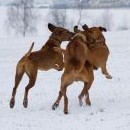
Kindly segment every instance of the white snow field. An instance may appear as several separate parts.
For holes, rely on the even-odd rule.
[[[24,89],[28,82],[27,76],[25,75],[22,80],[17,91],[16,98],[16,103],[14,108],[10,110],[9,103],[14,83],[15,72],[15,68],[18,61],[29,49],[32,41],[35,41],[35,45],[33,51],[40,49],[48,39],[49,33],[44,34],[44,29],[40,36],[25,37],[25,38],[14,36],[16,37],[12,37],[4,36],[5,32],[1,30],[0,43],[0,83],[0,130],[130,130],[130,57],[130,30],[124,31],[113,31],[104,33],[108,45],[111,53],[108,60],[108,71],[112,74],[113,78],[112,80],[108,80],[101,74],[100,69],[94,72],[95,78],[94,82],[90,90],[90,97],[92,105],[90,107],[85,105],[85,104],[81,107],[79,106],[78,101],[78,96],[84,84],[80,82],[76,82],[69,87],[67,92],[69,101],[69,114],[64,116],[63,109],[63,99],[59,107],[56,111],[51,110],[51,107],[57,97],[60,86],[60,78],[63,71],[60,72],[55,70],[46,71],[39,71],[36,83],[34,87],[29,91],[29,101],[28,108],[24,109],[22,103],[23,103]],[[1,22],[0,26],[2,29],[4,20],[0,20]],[[5,13],[3,9],[1,9],[0,14],[2,15]],[[65,42],[61,45],[65,47],[67,43]],[[43,28],[47,30],[47,26]]]

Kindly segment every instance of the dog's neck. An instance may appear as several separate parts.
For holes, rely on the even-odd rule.
[[[46,47],[44,46],[48,46],[53,48],[54,47],[60,47],[62,41],[53,36],[50,36],[48,40],[42,48],[42,49]]]
[[[49,37],[48,43],[49,42],[51,42],[54,46],[58,46],[59,47],[60,46],[62,41],[56,37],[52,35]]]

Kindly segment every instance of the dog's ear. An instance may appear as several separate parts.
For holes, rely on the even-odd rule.
[[[82,27],[86,32],[89,28],[85,23]]]
[[[74,26],[74,32],[77,33],[78,31],[78,26]]]
[[[106,28],[99,26],[101,27],[98,27],[100,31],[102,31],[106,32],[108,30]]]
[[[56,26],[50,23],[48,23],[48,28],[52,33],[57,27]]]

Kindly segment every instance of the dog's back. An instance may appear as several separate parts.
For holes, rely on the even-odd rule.
[[[76,72],[81,72],[84,67],[85,61],[86,61],[87,53],[88,51],[86,46],[84,42],[84,40],[82,40],[82,37],[78,35],[76,36],[75,36],[73,40],[70,42],[69,43],[67,46],[65,55],[66,69],[74,70]]]

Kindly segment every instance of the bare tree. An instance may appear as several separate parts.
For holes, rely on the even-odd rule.
[[[54,9],[56,8],[50,10],[51,19],[53,22],[55,24],[59,26],[60,26],[64,27],[66,24],[66,9]]]
[[[77,20],[77,25],[81,25],[80,24],[82,17],[82,8],[83,8],[82,4],[82,0],[75,0],[75,8],[79,9],[78,10],[79,16],[78,22]]]
[[[66,24],[66,10],[65,6],[64,9],[59,9],[59,7],[55,6],[57,7],[55,7],[49,10],[51,11],[49,12],[51,16],[51,21],[53,21],[53,23],[59,26],[63,26],[63,28]],[[52,3],[52,5],[55,5],[56,1],[57,0],[53,0]]]
[[[31,0],[14,0],[14,2],[13,6],[9,7],[7,13],[8,17],[7,20],[8,26],[9,26],[15,30],[17,32],[15,33],[20,33],[24,36],[25,36],[27,32],[31,32],[36,31],[36,13],[35,15],[32,9],[33,9],[33,2],[35,1]]]
[[[75,0],[76,8],[80,11],[78,12],[79,14],[79,18],[77,24],[78,25],[80,25],[81,24],[82,16],[83,7],[86,6],[88,6],[90,1],[91,0]]]
[[[77,25],[79,25],[81,21],[82,17],[82,5],[81,0],[77,0],[78,4],[79,13],[79,17]]]

